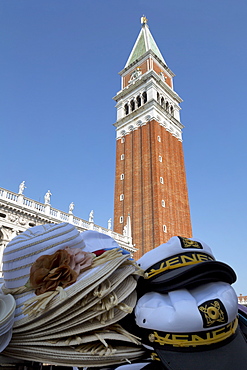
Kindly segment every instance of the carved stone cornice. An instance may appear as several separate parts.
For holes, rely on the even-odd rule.
[[[114,124],[117,132],[116,139],[118,139],[125,135],[129,134],[132,131],[137,129],[141,126],[147,124],[154,119],[156,121],[180,141],[182,141],[182,128],[185,127],[170,114],[158,104],[156,100],[153,99],[147,103],[126,116],[119,120]]]
[[[117,102],[128,94],[130,94],[134,91],[141,85],[142,85],[152,78],[175,100],[179,103],[183,101],[181,97],[166,83],[162,80],[162,79],[155,71],[151,70],[149,70],[149,71],[139,77],[134,84],[131,84],[127,86],[123,89],[118,92],[116,96],[112,98]]]

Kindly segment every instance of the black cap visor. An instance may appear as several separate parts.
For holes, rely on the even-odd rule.
[[[155,351],[162,362],[166,369],[175,370],[189,370],[193,369],[200,370],[231,370],[236,368],[239,370],[247,370],[247,343],[240,329],[238,328],[233,339],[225,344],[213,349],[203,350],[204,351],[198,350],[194,351],[193,348],[189,351],[184,352],[181,350],[172,351],[159,349],[155,349]]]
[[[151,291],[156,292],[162,293],[166,293],[170,291],[179,289],[183,288],[192,289],[199,285],[220,281],[232,284],[236,281],[236,275],[233,269],[228,265],[222,262],[216,261],[206,261],[197,264],[186,266],[171,270],[165,272],[165,273],[155,276],[150,279],[140,279],[138,282],[141,294],[141,295]]]

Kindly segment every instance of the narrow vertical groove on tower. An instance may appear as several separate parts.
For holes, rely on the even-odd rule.
[[[132,164],[132,171],[131,184],[132,190],[131,188],[132,198],[130,213],[131,218],[132,222],[132,233],[135,233],[135,223],[133,221],[133,216],[132,218],[133,213],[132,212],[134,205],[134,175],[133,177],[134,171],[134,159],[133,155],[134,151],[134,134],[132,130],[131,133],[131,145],[132,161],[131,166]]]
[[[151,195],[150,193],[151,203],[151,221],[150,219],[152,229],[151,232],[151,245],[154,245],[154,231],[155,223],[154,225],[155,220],[154,209],[154,201],[155,201],[153,188],[154,184],[153,173],[153,162],[152,147],[152,143],[151,132],[152,128],[151,121],[148,126],[149,130],[149,142],[150,160],[150,172],[151,184],[150,189]]]
[[[141,180],[140,178],[141,184],[141,188],[140,186],[141,192],[141,214],[144,215],[144,200],[143,202],[144,197],[143,180],[143,135],[142,137],[143,131],[141,126],[140,129],[140,149],[141,153],[140,160],[141,158],[140,167]],[[141,247],[141,255],[145,254],[144,253],[145,232],[145,229],[144,220],[142,216],[141,218],[141,225],[142,243],[139,243],[138,248],[139,250]]]

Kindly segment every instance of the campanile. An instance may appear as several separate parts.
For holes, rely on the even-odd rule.
[[[173,88],[173,79],[174,75],[167,65],[149,29],[146,18],[142,16],[141,21],[142,27],[125,66],[120,73],[122,84],[121,89],[114,98],[117,110],[116,133],[116,160],[114,210],[114,232],[123,233],[131,226],[133,241],[138,251],[135,255],[136,260],[149,250],[167,241],[171,236],[178,235],[188,237],[192,236],[188,195],[182,143],[182,132],[183,126],[180,120],[180,104],[182,100]]]

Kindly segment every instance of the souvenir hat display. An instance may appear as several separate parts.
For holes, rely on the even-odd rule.
[[[4,353],[11,357],[42,363],[48,363],[51,365],[70,366],[74,366],[86,368],[100,368],[104,366],[119,364],[134,360],[134,359],[139,358],[143,355],[143,351],[139,351],[139,347],[135,346],[122,345],[112,343],[113,347],[107,342],[107,349],[104,344],[100,343],[90,344],[88,346],[84,346],[84,348],[71,346],[63,347],[45,347],[39,346],[15,348],[11,349],[8,346]]]
[[[152,353],[153,361],[161,362],[165,369],[190,370],[195,367],[200,370],[217,369],[232,369],[236,367],[240,369],[245,369],[247,365],[246,341],[238,326],[238,306],[236,293],[229,283],[222,282],[213,282],[191,289],[181,289],[162,294],[154,292],[145,293],[138,301],[135,310],[136,323],[141,330],[142,342]]]
[[[100,343],[94,345],[90,344],[82,349],[79,345],[75,351],[72,347],[63,347],[62,349],[58,347],[46,347],[40,351],[40,347],[32,347],[33,351],[28,347],[24,347],[20,349],[16,349],[15,352],[18,356],[18,359],[24,358],[27,362],[28,357],[32,361],[43,363],[45,357],[47,362],[56,366],[75,366],[79,367],[80,365],[85,366],[82,368],[94,368],[101,369],[101,366],[106,366],[120,364],[140,357],[141,353],[136,346],[129,346],[125,343],[122,347],[112,342],[107,341],[107,352],[104,344]],[[28,353],[24,353],[27,349]],[[57,365],[58,361],[60,365]]]
[[[84,300],[82,305],[82,300],[86,297],[87,301],[94,297],[94,303],[95,303],[105,297],[109,293],[111,292],[111,287],[107,286],[109,282],[108,278],[114,271],[122,266],[127,261],[128,257],[120,254],[115,249],[116,253],[111,253],[111,257],[116,257],[109,261],[101,263],[97,266],[92,265],[91,268],[80,274],[76,282],[70,286],[64,289],[58,288],[54,291],[44,293],[38,297],[33,291],[22,294],[15,294],[17,306],[14,327],[17,331],[18,327],[29,324],[38,320],[42,320],[42,314],[47,311],[46,306],[49,305],[49,312],[50,320],[58,318],[58,314],[64,314],[64,312],[73,306],[75,310],[78,308],[78,304],[80,304],[80,311],[84,310]],[[97,258],[95,258],[95,263],[101,262],[101,255]],[[47,313],[45,315],[45,320],[49,321]],[[109,256],[106,251],[106,256],[109,257]]]
[[[63,223],[58,225],[43,225],[34,227],[27,230],[12,240],[6,247],[3,254],[4,292],[14,294],[17,305],[14,327],[19,326],[36,319],[45,307],[46,303],[49,304],[49,311],[61,304],[61,298],[78,300],[82,297],[76,293],[80,293],[84,296],[91,290],[97,286],[128,258],[128,255],[124,256],[116,249],[108,251],[95,258],[95,255],[87,251],[85,244],[80,233],[73,225],[67,223]],[[75,268],[80,269],[80,276],[69,266],[70,258],[75,265]],[[28,286],[32,275],[36,290],[36,291]],[[31,315],[24,314],[30,311],[29,309],[23,311],[23,307],[27,306],[31,308]],[[105,244],[107,246],[111,238],[107,238]],[[74,250],[75,255],[68,258],[68,252],[72,255]],[[55,273],[51,274],[49,270],[53,271],[56,267]],[[47,275],[42,275],[44,268]],[[33,274],[29,272],[32,266]],[[47,292],[43,293],[46,288]],[[31,302],[29,306],[27,302]]]
[[[25,285],[30,275],[30,269],[34,262],[42,255],[51,255],[57,251],[67,247],[84,249],[85,247],[81,233],[72,225],[68,223],[62,223],[58,224],[47,224],[31,227],[12,239],[7,245],[3,254],[3,262],[4,284],[7,289],[18,288]]]
[[[0,353],[6,348],[10,341],[12,336],[12,329],[16,304],[14,299],[12,295],[8,294],[9,295],[0,294]]]
[[[140,345],[140,340],[135,336],[124,329],[121,325],[117,324],[112,324],[114,325],[105,326],[99,330],[91,330],[88,332],[82,333],[84,334],[80,336],[76,335],[76,336],[67,337],[66,340],[63,338],[52,339],[48,341],[43,341],[42,338],[33,338],[32,345],[40,346],[38,345],[47,346],[65,346],[72,345],[74,346],[80,344],[86,344],[95,342],[99,342],[103,343],[109,340],[119,341],[133,343]],[[18,347],[27,346],[29,340],[24,337],[21,341],[17,339],[12,340],[12,345],[16,344]]]
[[[148,252],[137,261],[138,265],[145,271],[145,277],[139,279],[138,285],[139,287],[139,294],[144,294],[145,292],[152,291],[163,293],[183,287],[192,288],[196,286],[210,282],[219,281],[224,281],[232,285],[236,280],[236,275],[233,269],[228,265],[222,262],[216,261],[210,247],[204,242],[194,239],[190,239],[178,236],[174,236],[166,243],[162,244],[158,247]]]
[[[72,366],[92,366],[110,364],[119,364],[137,359],[143,355],[143,350],[135,337],[122,329],[121,333],[106,334],[106,328],[115,324],[132,311],[135,306],[137,298],[136,291],[136,275],[140,270],[131,258],[128,252],[124,252],[110,236],[98,232],[94,232],[84,238],[73,225],[63,223],[58,225],[43,225],[29,229],[12,240],[5,249],[3,260],[4,282],[2,289],[5,294],[11,293],[15,299],[16,305],[12,339],[3,354],[13,357],[31,361],[48,362],[53,365]],[[99,338],[98,341],[85,342],[85,335],[89,338],[93,336]]]
[[[87,251],[92,252],[96,250],[114,249],[115,248],[121,249],[122,253],[125,254],[129,254],[129,252],[120,247],[116,241],[108,235],[107,234],[103,234],[93,230],[88,230],[82,233],[82,237],[87,249]]]
[[[81,324],[97,315],[104,309],[108,309],[109,314],[113,303],[117,304],[118,303],[116,295],[123,296],[127,289],[127,294],[130,294],[136,287],[136,279],[131,276],[135,271],[135,267],[132,265],[121,266],[116,270],[102,282],[98,281],[98,283],[92,291],[83,296],[83,292],[71,298],[69,302],[65,301],[64,304],[59,306],[54,310],[49,310],[49,316],[45,315],[38,317],[38,319],[28,322],[24,325],[18,326],[14,330],[20,337],[23,333],[25,337],[25,332],[31,330],[36,333],[41,333],[44,329],[44,323],[49,324],[49,328],[45,328],[46,334],[54,332],[58,332],[62,325],[62,329],[69,325],[70,329],[74,324],[76,325]],[[70,308],[68,309],[68,304]]]
[[[136,301],[136,291],[129,292],[135,288],[131,288],[128,281],[128,285],[124,292],[124,296],[116,295],[117,300],[111,304],[109,301],[110,308],[101,309],[94,306],[86,311],[83,311],[83,315],[78,315],[67,321],[65,316],[64,322],[52,327],[43,323],[42,328],[35,329],[19,332],[19,330],[13,330],[13,336],[12,343],[15,341],[30,342],[30,337],[26,334],[32,332],[32,343],[36,340],[49,340],[60,339],[66,341],[68,337],[75,336],[79,337],[82,333],[86,333],[90,331],[103,328],[120,320],[130,312],[134,306]]]

